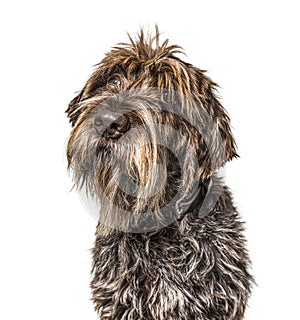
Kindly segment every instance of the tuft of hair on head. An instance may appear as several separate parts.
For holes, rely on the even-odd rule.
[[[160,38],[161,34],[157,25],[155,25],[155,33],[153,34],[148,30],[147,32],[143,26],[140,30],[137,34],[136,38],[133,38],[128,32],[129,43],[122,42],[113,47],[113,51],[109,53],[111,58],[112,52],[120,53],[120,49],[123,55],[126,55],[131,58],[135,57],[137,61],[145,63],[153,63],[157,62],[163,58],[168,57],[174,57],[175,54],[184,54],[183,48],[177,45],[169,45],[169,39],[164,40],[161,44]]]

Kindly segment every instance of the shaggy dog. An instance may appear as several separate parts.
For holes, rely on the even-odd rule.
[[[250,264],[243,234],[243,225],[233,204],[230,192],[223,183],[218,170],[229,160],[237,156],[235,141],[232,135],[229,117],[215,95],[216,84],[200,69],[179,59],[176,54],[181,52],[181,48],[175,45],[169,45],[167,40],[161,44],[157,28],[155,36],[145,35],[142,29],[135,41],[129,36],[129,43],[122,43],[112,49],[99,64],[79,94],[70,102],[67,113],[73,128],[67,147],[68,162],[73,174],[75,185],[100,208],[93,257],[93,268],[91,286],[96,310],[101,320],[156,320],[160,319],[171,320],[238,320],[242,320],[253,281],[248,271]]]

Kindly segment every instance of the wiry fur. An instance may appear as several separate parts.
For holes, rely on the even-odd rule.
[[[93,254],[93,278],[91,284],[96,309],[101,320],[135,320],[142,319],[191,320],[241,320],[243,316],[253,280],[248,270],[250,264],[243,235],[243,225],[232,203],[230,192],[216,175],[216,170],[229,160],[237,156],[228,116],[215,95],[216,84],[209,79],[203,71],[179,59],[174,55],[182,50],[177,46],[168,46],[168,41],[160,44],[158,30],[154,37],[146,37],[141,30],[138,40],[116,46],[104,58],[79,94],[71,101],[67,112],[73,127],[68,146],[68,160],[73,172],[76,186],[85,188],[89,196],[100,204],[100,215]],[[97,115],[115,108],[130,119],[131,130],[116,142],[109,144],[95,133],[94,120]]]

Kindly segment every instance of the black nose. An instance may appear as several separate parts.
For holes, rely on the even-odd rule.
[[[130,129],[130,122],[128,116],[114,111],[105,111],[101,114],[99,114],[95,116],[94,123],[96,131],[98,134],[107,138],[118,138],[121,136]]]

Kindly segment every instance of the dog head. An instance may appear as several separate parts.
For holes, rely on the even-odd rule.
[[[176,54],[181,53],[181,47],[174,45],[169,45],[167,40],[160,44],[159,33],[157,29],[155,36],[145,35],[142,29],[136,41],[129,37],[130,43],[122,43],[112,49],[97,66],[95,71],[77,96],[70,102],[67,113],[73,128],[68,144],[67,153],[69,166],[73,171],[75,183],[79,188],[84,187],[90,196],[100,202],[100,218],[111,230],[122,224],[126,230],[145,229],[152,225],[156,228],[168,224],[186,211],[196,196],[199,183],[207,182],[217,169],[227,161],[237,156],[234,139],[231,132],[229,117],[215,95],[216,84],[200,69],[179,59]]]

